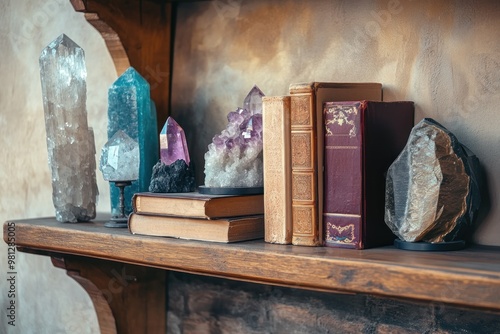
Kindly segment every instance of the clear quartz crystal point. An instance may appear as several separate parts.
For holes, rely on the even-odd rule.
[[[188,166],[190,164],[190,160],[187,143],[184,131],[180,126],[172,117],[168,117],[168,118],[160,134],[160,149],[161,161],[166,165],[170,165],[178,160],[184,160]]]
[[[120,130],[102,147],[100,162],[100,169],[106,181],[130,181],[138,179],[139,175],[140,156],[139,155],[139,146],[137,142],[130,138],[127,134]]]
[[[125,211],[128,215],[132,210],[131,204],[133,193],[148,191],[149,186],[151,179],[152,168],[158,161],[159,148],[156,109],[154,103],[150,97],[150,85],[133,67],[129,67],[111,86],[108,91],[108,140],[119,130],[121,130],[138,143],[140,158],[139,177],[129,186],[125,188]],[[119,189],[113,185],[110,185],[111,209],[113,215],[117,215],[120,213],[119,204]]]
[[[48,150],[48,158],[52,176],[53,200],[56,213],[56,219],[61,222],[67,222],[88,221],[95,218],[98,193],[96,178],[95,143],[92,129],[88,127],[86,105],[86,71],[84,50],[63,33],[42,50],[39,61]]]

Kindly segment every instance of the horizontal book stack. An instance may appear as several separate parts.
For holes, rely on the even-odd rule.
[[[135,194],[132,201],[133,207],[133,212],[129,217],[128,226],[131,233],[145,235],[227,243],[262,238],[264,234],[263,202],[263,195],[207,195],[196,192],[184,193],[154,193],[144,192]]]
[[[393,238],[384,222],[385,171],[403,148],[413,125],[414,107],[412,102],[382,102],[382,86],[378,83],[335,83],[315,82],[290,85],[289,96],[263,98],[264,150],[264,162],[265,242],[305,246],[329,246],[361,249],[390,243]]]

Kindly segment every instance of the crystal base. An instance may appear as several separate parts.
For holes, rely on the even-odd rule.
[[[397,238],[394,242],[394,246],[399,249],[415,251],[452,251],[464,249],[466,244],[464,240],[459,240],[455,241],[434,243],[424,242],[409,242],[403,241]]]
[[[263,194],[264,188],[262,187],[212,187],[200,186],[198,189],[199,193],[203,194],[214,195],[250,195]]]
[[[114,228],[124,228],[128,227],[128,217],[125,213],[124,195],[124,191],[125,187],[131,185],[132,181],[112,181],[115,185],[115,186],[119,188],[119,205],[120,213],[118,216],[112,217],[109,221],[104,224],[105,227]]]
[[[105,227],[114,228],[127,228],[128,226],[128,218],[124,217],[112,217],[110,220],[105,223],[104,224]]]

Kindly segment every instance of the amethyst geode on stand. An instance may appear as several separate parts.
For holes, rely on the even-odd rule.
[[[161,158],[159,162],[153,167],[151,181],[149,188],[149,192],[162,193],[189,192],[195,191],[195,177],[193,168],[190,164],[190,160],[187,143],[184,131],[172,117],[169,117],[166,122],[160,134],[160,154]]]
[[[443,250],[463,247],[464,243],[462,239],[468,239],[472,230],[472,224],[480,203],[479,178],[480,167],[477,157],[468,149],[449,131],[434,120],[427,118],[417,124],[411,131],[406,147],[389,168],[386,181],[386,205],[385,222],[399,239],[395,243],[398,248],[421,250]]]
[[[258,87],[254,86],[243,102],[243,108],[238,108],[227,115],[228,123],[226,128],[219,134],[214,136],[212,143],[208,145],[208,150],[205,154],[205,185],[199,188],[201,193],[223,194],[246,193],[263,193],[263,167],[262,114],[262,99],[264,95]]]

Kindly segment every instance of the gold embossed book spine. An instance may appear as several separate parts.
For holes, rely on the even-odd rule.
[[[291,157],[292,179],[292,225],[293,229],[292,244],[304,246],[317,246],[322,244],[322,229],[320,228],[319,215],[318,186],[319,182],[318,178],[317,123],[314,90],[310,84],[292,86],[290,87],[291,101]]]
[[[292,240],[291,193],[290,136],[290,96],[273,96],[271,97],[263,97],[262,103],[263,111],[263,138],[264,190],[265,237],[265,241],[270,243],[285,244],[291,244]]]
[[[323,244],[323,204],[324,136],[323,103],[330,101],[344,101],[363,100],[382,101],[382,85],[378,83],[346,83],[324,82],[313,82],[307,83],[291,84],[289,88],[291,99],[291,146],[292,168],[292,222],[293,228],[292,245],[318,246]]]

